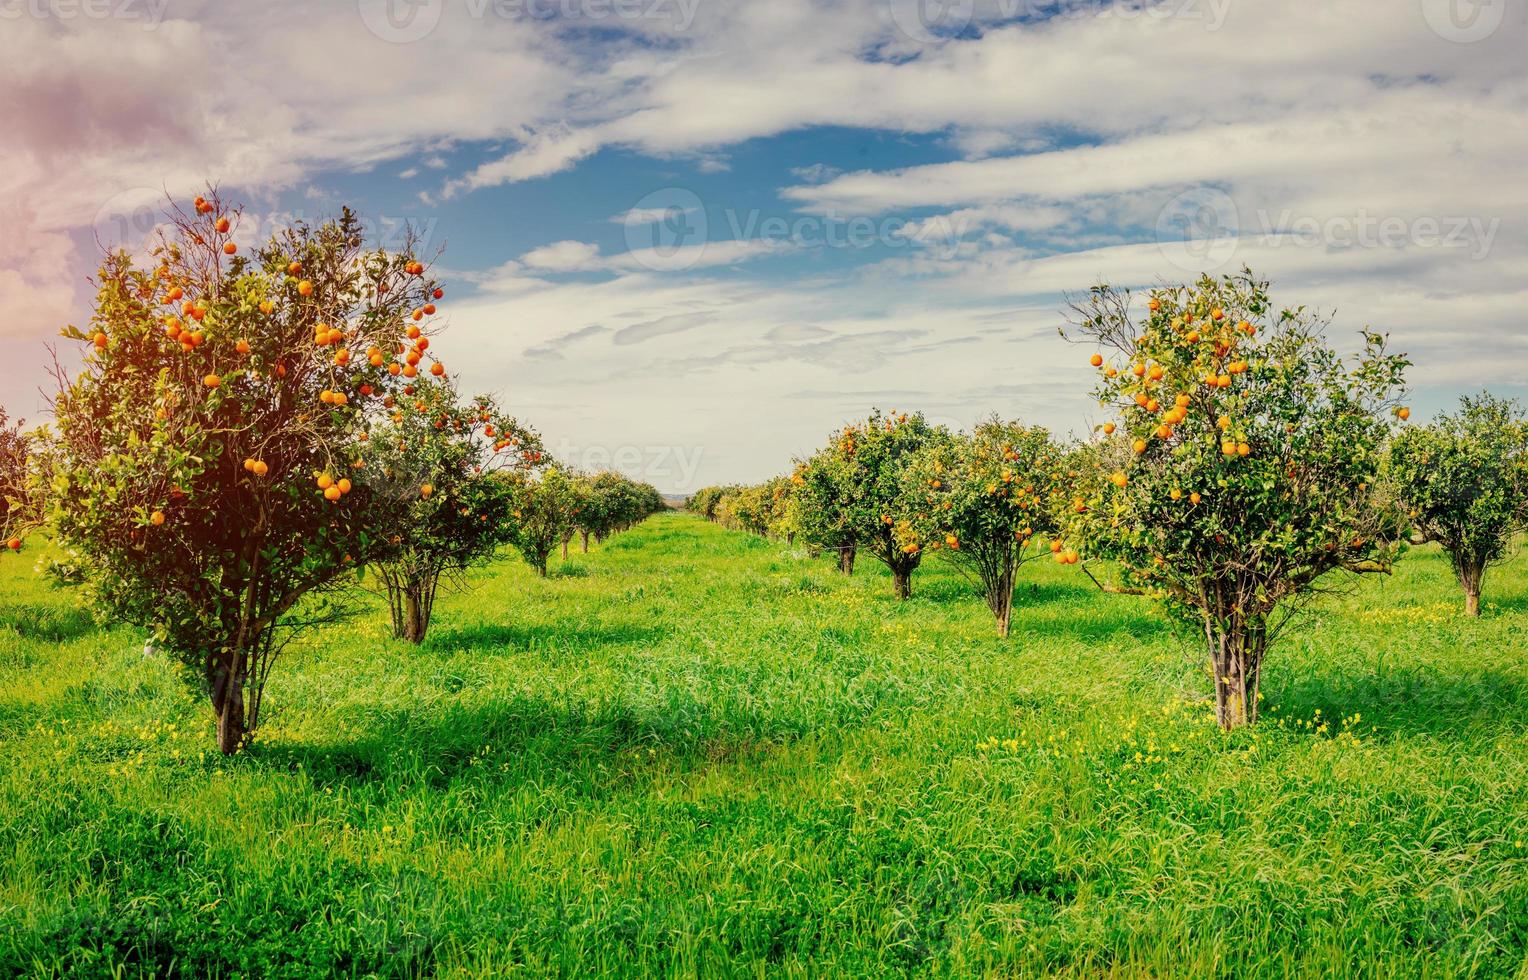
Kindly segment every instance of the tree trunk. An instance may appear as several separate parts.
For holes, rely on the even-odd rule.
[[[839,571],[846,576],[852,576],[856,557],[856,546],[850,545],[839,550]]]
[[[562,557],[564,561],[567,561],[569,557],[569,553],[571,538],[564,538],[562,545]]]
[[[900,563],[892,566],[893,584],[896,597],[900,600],[905,600],[911,597],[911,573],[912,569]]]
[[[418,645],[425,639],[432,617],[433,605],[440,572],[406,572],[398,571],[386,576],[394,637]]]
[[[1485,570],[1482,564],[1476,563],[1459,563],[1457,570],[1458,578],[1465,593],[1465,611],[1468,616],[1475,617],[1480,616],[1480,600]]]
[[[241,747],[247,736],[244,699],[247,664],[242,652],[228,651],[215,658],[210,684],[210,696],[216,720],[216,731],[219,750],[225,755],[232,755]]]
[[[428,616],[423,607],[423,600],[417,589],[408,589],[403,598],[403,611],[402,622],[395,624],[395,636],[417,645],[422,642],[428,627]]]
[[[997,579],[989,584],[987,602],[996,619],[998,636],[1002,638],[1009,637],[1013,597],[1014,573],[1011,568],[998,574]]]
[[[1206,618],[1206,635],[1216,690],[1216,718],[1221,728],[1230,731],[1257,721],[1261,662],[1266,646],[1266,627],[1262,622],[1232,616],[1225,628],[1211,618]]]
[[[590,532],[586,530],[581,531],[582,543],[582,553],[588,553],[590,541]]]
[[[786,538],[787,536],[787,541],[788,547],[793,547],[796,535],[795,532],[788,532]]]

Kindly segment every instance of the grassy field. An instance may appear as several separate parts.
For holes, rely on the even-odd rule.
[[[1003,643],[964,580],[936,564],[916,575],[914,600],[898,605],[878,565],[843,581],[823,562],[678,514],[661,516],[540,579],[512,558],[478,573],[472,591],[447,598],[422,649],[389,640],[380,605],[308,639],[276,668],[259,741],[238,758],[213,757],[209,710],[131,628],[102,631],[18,559],[0,565],[0,976],[141,976],[859,975],[1270,976],[1528,976],[1528,559],[1494,573],[1482,619],[1468,622],[1443,559],[1426,549],[1326,606],[1273,652],[1266,681],[1265,723],[1227,738],[1214,727],[1198,653],[1142,600],[1099,595],[1075,570],[1039,562],[1021,588],[1013,638]]]

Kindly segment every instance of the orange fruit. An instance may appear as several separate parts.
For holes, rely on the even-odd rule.
[[[300,295],[305,297],[311,295],[314,288],[312,282],[308,280],[303,280],[298,283],[297,289]]]
[[[105,332],[97,332],[93,338],[94,346],[98,349],[105,349],[109,342]]]
[[[223,247],[223,252],[228,255],[234,255],[237,251],[237,247],[235,243],[231,242],[226,242]]]
[[[236,351],[242,355],[246,355],[250,353],[251,348],[247,340],[241,338],[236,344]]]
[[[1090,364],[1095,367],[1101,366],[1103,362],[1103,357],[1099,354],[1095,353],[1090,359]]]
[[[165,516],[163,512],[159,510],[154,510],[150,516],[150,522],[155,526],[161,526],[165,521]]]
[[[215,389],[221,385],[221,378],[215,374],[209,374],[204,377],[203,382],[206,387]]]

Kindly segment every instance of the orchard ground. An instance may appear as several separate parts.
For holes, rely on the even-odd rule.
[[[392,641],[381,604],[305,638],[276,667],[256,744],[232,759],[215,755],[209,709],[133,629],[104,630],[31,572],[35,550],[0,565],[0,975],[98,976],[154,974],[456,976],[632,974],[883,975],[890,973],[1120,976],[1522,976],[1528,956],[1528,558],[1493,571],[1480,620],[1464,617],[1461,594],[1438,551],[1413,549],[1390,576],[1368,576],[1276,646],[1267,664],[1263,723],[1228,736],[1216,728],[1199,643],[1171,631],[1147,600],[1099,594],[1077,570],[1043,562],[1025,568],[1007,642],[968,582],[936,560],[916,572],[913,600],[899,604],[883,569],[864,557],[853,580],[778,544],[669,513],[553,569],[547,581],[509,556],[474,574],[472,591],[443,597],[423,647]]]

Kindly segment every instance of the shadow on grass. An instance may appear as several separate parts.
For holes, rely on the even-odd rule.
[[[785,726],[770,732],[734,729],[700,703],[637,706],[608,701],[569,701],[557,703],[525,695],[508,701],[474,705],[457,704],[381,712],[366,718],[352,739],[342,735],[329,743],[255,745],[248,754],[252,763],[292,770],[299,763],[317,785],[364,782],[421,782],[440,788],[465,777],[512,783],[560,781],[583,785],[592,795],[655,764],[688,769],[754,758],[800,737],[803,733]]]
[[[481,623],[431,630],[424,648],[446,651],[468,648],[490,651],[575,648],[584,649],[609,645],[641,644],[657,641],[665,632],[653,626],[629,622],[589,621],[572,621],[565,620],[549,623],[529,624]]]
[[[1425,667],[1386,667],[1377,672],[1355,677],[1334,677],[1327,673],[1298,677],[1286,685],[1265,687],[1267,703],[1277,706],[1279,716],[1309,719],[1317,709],[1333,723],[1356,712],[1363,716],[1359,727],[1394,733],[1463,734],[1467,730],[1477,737],[1482,729],[1519,730],[1528,724],[1528,683],[1514,675],[1487,666],[1468,674],[1448,675]]]
[[[0,604],[0,629],[12,628],[26,639],[57,643],[71,641],[96,632],[99,628],[88,611],[63,603],[5,602]]]

